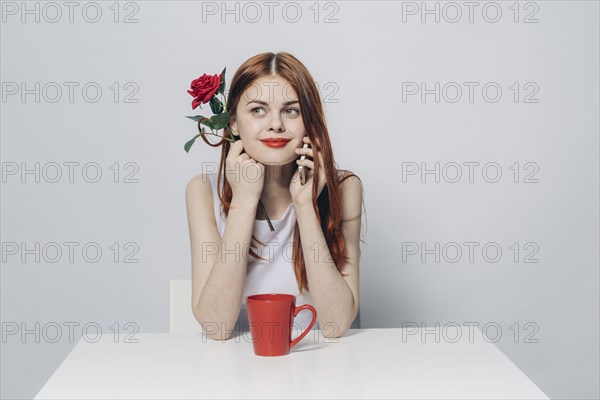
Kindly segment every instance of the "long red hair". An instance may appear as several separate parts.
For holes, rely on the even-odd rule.
[[[345,254],[345,242],[342,232],[342,211],[340,189],[340,183],[351,176],[357,176],[351,173],[340,180],[334,159],[320,96],[311,74],[299,60],[289,53],[285,52],[274,53],[266,52],[254,56],[243,63],[236,72],[231,81],[227,98],[227,106],[232,118],[236,115],[237,106],[244,91],[258,79],[265,76],[278,75],[288,81],[298,95],[302,119],[308,136],[314,144],[319,143],[324,162],[324,169],[326,173],[326,184],[318,198],[312,203],[320,223],[333,261],[338,269],[348,260]],[[230,142],[223,139],[214,145],[201,134],[204,141],[211,146],[222,146],[222,150],[216,187],[221,188],[221,181],[224,180],[222,193],[217,190],[222,206],[222,212],[228,215],[232,197],[232,191],[225,174],[226,158],[230,149]],[[294,229],[292,258],[299,291],[309,290],[298,224],[296,223]],[[252,235],[249,252],[253,257],[263,259],[255,251],[257,242],[263,245],[265,244]],[[316,198],[318,187],[318,174],[313,174],[313,199]],[[314,160],[314,170],[319,171],[320,161],[316,156]],[[226,127],[223,136],[233,137]]]

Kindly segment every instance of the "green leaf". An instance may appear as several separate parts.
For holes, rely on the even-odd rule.
[[[219,114],[223,112],[223,104],[216,96],[212,98],[211,99],[209,102],[211,109],[214,114]]]
[[[223,113],[212,116],[210,119],[212,127],[213,130],[223,129],[227,126],[229,122],[230,116],[229,112],[223,112]]]
[[[224,94],[225,88],[225,77],[226,67],[225,67],[222,72],[221,83],[220,82],[219,92],[223,94]]]
[[[186,153],[189,153],[189,151],[191,147],[194,143],[197,138],[200,137],[200,134],[196,134],[192,139],[185,143],[184,147],[184,151],[185,149]]]
[[[213,127],[213,123],[210,119],[200,115],[196,115],[198,116],[186,116],[186,118],[188,118],[208,127],[212,129],[216,129]]]
[[[202,120],[206,120],[210,119],[200,115],[195,115],[197,116],[187,116],[185,117],[193,120],[197,122],[202,119]]]

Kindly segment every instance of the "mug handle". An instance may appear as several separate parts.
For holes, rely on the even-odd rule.
[[[302,310],[307,309],[311,311],[313,315],[312,320],[308,327],[306,328],[304,332],[291,342],[290,346],[290,350],[292,348],[306,336],[309,332],[313,326],[316,321],[316,311],[314,307],[310,305],[306,304],[298,307],[295,307],[294,312],[294,317],[296,317],[298,313]]]

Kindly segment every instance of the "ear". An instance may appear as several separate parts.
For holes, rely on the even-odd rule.
[[[238,127],[237,126],[237,121],[234,119],[236,118],[231,118],[229,125],[231,133],[235,136],[237,136],[239,137]]]

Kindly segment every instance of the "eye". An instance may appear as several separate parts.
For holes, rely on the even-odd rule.
[[[258,115],[260,114],[258,114],[253,111],[258,110],[262,110],[264,111],[263,107],[256,107],[250,110],[252,114]]]
[[[300,111],[298,109],[294,108],[289,108],[285,111],[289,113],[288,114],[294,115],[298,115]]]

